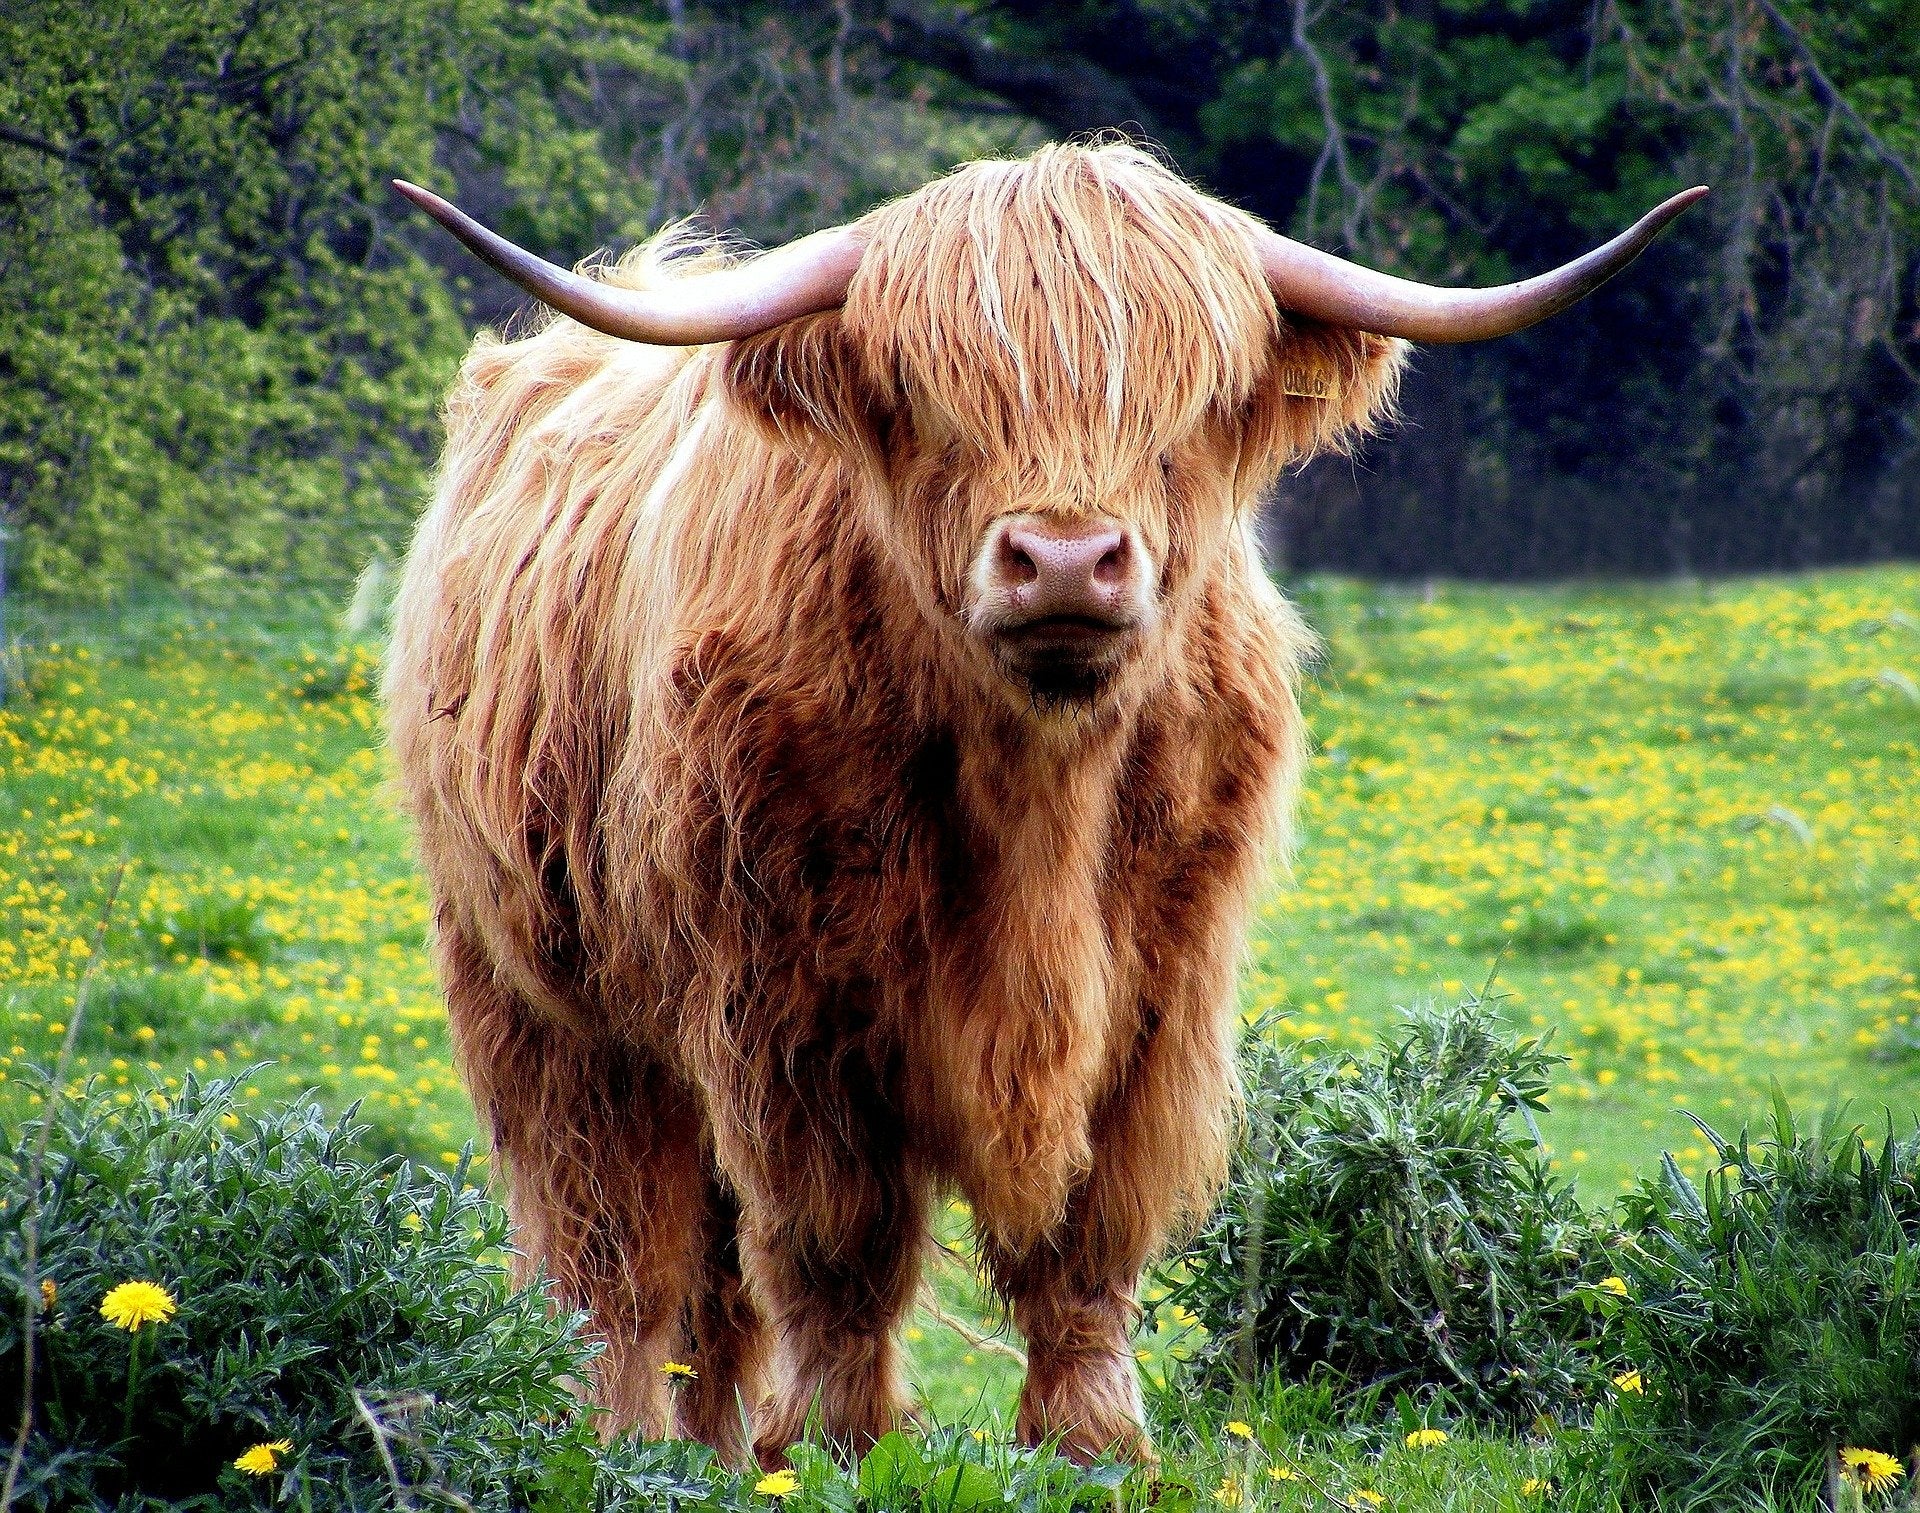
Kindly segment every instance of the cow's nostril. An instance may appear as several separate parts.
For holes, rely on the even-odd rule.
[[[1040,577],[1040,568],[1025,548],[1010,534],[1002,538],[1002,568],[1007,581],[1017,586],[1032,583]]]
[[[1120,543],[1103,554],[1095,565],[1094,576],[1096,583],[1111,584],[1121,581],[1126,573],[1127,550],[1126,539],[1122,537]]]

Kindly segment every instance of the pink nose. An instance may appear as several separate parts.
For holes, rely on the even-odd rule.
[[[1116,527],[1102,525],[1066,530],[1016,523],[1003,529],[991,561],[994,586],[1022,622],[1060,615],[1115,622],[1128,618],[1135,591],[1136,563],[1127,535]]]

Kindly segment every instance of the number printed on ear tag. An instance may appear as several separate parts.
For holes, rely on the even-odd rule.
[[[1322,400],[1332,398],[1336,388],[1333,374],[1325,369],[1317,370],[1299,366],[1289,366],[1280,370],[1282,392],[1288,396]]]

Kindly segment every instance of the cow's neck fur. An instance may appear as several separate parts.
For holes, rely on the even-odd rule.
[[[859,496],[885,484],[819,444],[803,444],[803,461],[764,441],[765,451],[721,467],[784,478],[783,522],[743,531],[726,488],[703,492],[692,475],[676,513],[627,555],[642,581],[678,601],[671,615],[659,614],[627,680],[634,697],[628,761],[613,779],[606,815],[615,879],[641,875],[664,854],[698,868],[703,836],[663,834],[661,818],[682,822],[697,811],[675,770],[659,739],[685,740],[688,651],[740,664],[734,684],[701,690],[721,715],[698,759],[726,763],[753,706],[783,725],[806,827],[875,827],[883,859],[909,857],[875,894],[893,918],[840,920],[851,937],[887,948],[883,959],[849,964],[826,941],[819,970],[827,978],[864,971],[881,980],[878,1040],[905,1058],[919,1120],[948,1176],[993,1199],[981,1215],[1009,1240],[1029,1240],[1057,1220],[1073,1182],[1087,1169],[1090,1117],[1133,1030],[1127,1018],[1138,982],[1117,982],[1112,926],[1112,827],[1137,722],[1182,654],[1179,623],[1122,695],[1090,708],[1040,712],[968,648],[960,621],[935,618],[906,582],[886,571],[890,547],[874,531],[887,514]],[[718,1065],[741,1054],[724,1031],[731,1005],[767,967],[750,942],[701,940],[659,984],[669,998],[706,1003],[708,1034],[686,1037]],[[890,754],[950,744],[954,759],[950,800],[943,813],[890,809]],[[757,748],[718,784],[745,831],[762,805],[765,751]],[[963,930],[941,917],[958,882],[969,917]],[[740,436],[700,412],[689,423],[697,434]],[[671,935],[696,941],[706,921],[677,918]],[[786,939],[775,950],[805,950],[814,942]],[[646,853],[627,852],[617,837],[631,835]],[[940,837],[904,833],[919,826],[947,831]]]

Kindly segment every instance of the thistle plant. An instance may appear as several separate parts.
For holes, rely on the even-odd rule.
[[[1559,1057],[1503,1032],[1487,1003],[1471,999],[1452,1012],[1418,1011],[1371,1053],[1302,1055],[1253,1036],[1248,1064],[1246,1134],[1224,1202],[1183,1259],[1186,1276],[1163,1305],[1186,1307],[1206,1326],[1196,1365],[1205,1380],[1246,1390],[1260,1374],[1331,1371],[1349,1386],[1435,1398],[1524,1427],[1538,1415],[1577,1412],[1600,1383],[1592,1337],[1600,1320],[1585,1302],[1605,1266],[1593,1228],[1568,1185],[1552,1177],[1531,1125]]]
[[[1625,1293],[1608,1302],[1620,1376],[1591,1441],[1593,1466],[1626,1495],[1659,1500],[1662,1506],[1709,1508],[1759,1496],[1799,1503],[1824,1493],[1828,1506],[1885,1506],[1904,1469],[1887,1449],[1920,1443],[1920,1132],[1897,1137],[1889,1127],[1873,1140],[1838,1106],[1803,1124],[1777,1089],[1761,1137],[1727,1136],[1696,1120],[1714,1166],[1698,1185],[1670,1158],[1623,1203],[1624,1230],[1614,1257]]]
[[[176,1096],[149,1088],[124,1105],[106,1088],[46,1100],[46,1154],[39,1181],[36,1309],[26,1308],[22,1225],[0,1223],[0,1426],[21,1423],[25,1328],[35,1330],[34,1412],[11,1502],[14,1510],[249,1508],[283,1503],[344,1510],[442,1504],[488,1510],[589,1507],[614,1499],[641,1505],[664,1489],[708,1491],[683,1446],[604,1449],[567,1385],[586,1372],[592,1351],[575,1315],[553,1310],[542,1288],[513,1291],[498,1257],[506,1242],[504,1215],[470,1182],[464,1163],[447,1175],[362,1154],[352,1116],[332,1121],[309,1101],[254,1114],[234,1081],[188,1081]],[[0,1216],[23,1214],[41,1126],[29,1124],[0,1156]]]

